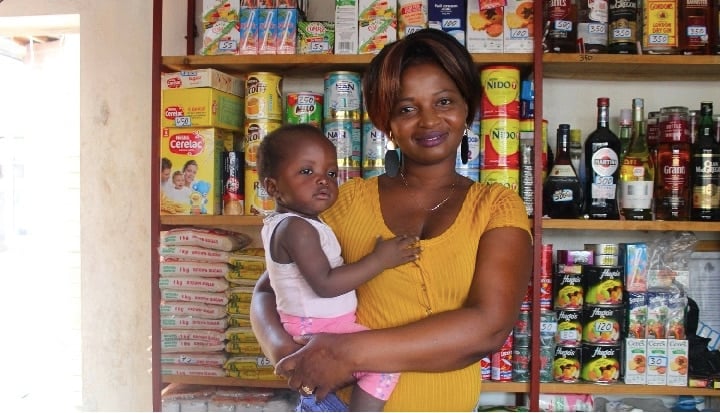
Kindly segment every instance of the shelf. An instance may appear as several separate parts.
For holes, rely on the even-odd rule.
[[[543,57],[543,72],[545,78],[593,80],[654,81],[663,80],[681,81],[703,80],[720,80],[720,56],[646,55],[590,54],[564,53],[545,53]]]
[[[553,219],[542,219],[542,229],[549,229],[589,230],[614,231],[628,231],[632,230],[647,231],[692,231],[701,232],[720,231],[720,222],[712,222],[714,223],[691,221],[638,221],[616,220]]]
[[[234,215],[160,215],[160,221],[162,225],[175,226],[202,226],[207,227],[228,226],[262,226],[262,216]]]
[[[236,56],[232,55],[216,56],[193,55],[187,56],[167,56],[162,58],[162,65],[169,71],[176,71],[211,67],[229,73],[243,73],[259,71],[267,71],[278,72],[288,75],[299,75],[306,76],[313,73],[320,74],[334,70],[363,71],[374,55],[368,54],[364,55],[252,55]],[[480,67],[499,64],[532,65],[532,54],[523,54],[473,54],[473,59]]]
[[[229,377],[211,377],[182,375],[164,375],[161,380],[165,383],[191,384],[204,385],[229,386],[249,387],[278,388],[287,388],[287,382],[284,380],[248,380]]]

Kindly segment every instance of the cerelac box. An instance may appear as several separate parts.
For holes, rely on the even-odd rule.
[[[243,121],[242,117],[244,112],[243,103],[243,98],[212,88],[192,88],[188,89],[171,89],[163,90],[162,99],[162,127],[189,127],[196,128],[213,127],[237,131],[241,129]]]
[[[214,128],[163,128],[161,136],[161,157],[168,160],[171,165],[171,172],[169,182],[161,185],[161,194],[160,211],[161,215],[221,215],[222,175],[222,153],[225,147],[225,141],[234,139],[232,132]],[[185,184],[175,186],[173,178]]]

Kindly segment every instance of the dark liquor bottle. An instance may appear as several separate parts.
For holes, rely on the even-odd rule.
[[[657,154],[655,188],[654,192],[655,202],[655,219],[660,220],[688,220],[690,216],[691,196],[690,169],[691,147],[688,126],[688,107],[675,106],[662,108],[660,116],[660,134]]]
[[[557,131],[557,149],[554,164],[543,185],[543,213],[551,218],[566,219],[577,218],[581,215],[582,209],[582,193],[578,176],[572,164],[569,149],[569,141],[570,125],[566,124],[560,124]]]
[[[577,30],[577,35],[578,43],[581,48],[580,53],[607,53],[608,34],[607,30],[608,26],[608,0],[579,0],[577,15],[578,19]]]
[[[713,13],[712,0],[680,0],[679,19],[679,31],[680,49],[682,53],[686,55],[702,54],[710,54],[710,47],[711,31],[713,24]],[[715,20],[718,17],[714,16]]]
[[[597,99],[597,127],[587,138],[584,145],[585,175],[586,180],[584,193],[585,205],[585,213],[589,219],[619,219],[619,209],[616,194],[620,176],[620,158],[621,144],[619,138],[609,128],[609,98],[602,97]]]
[[[652,220],[652,205],[655,170],[654,161],[648,149],[644,115],[644,101],[640,98],[634,98],[633,104],[632,137],[629,148],[622,161],[620,177],[620,194],[623,216],[628,220]]]
[[[639,40],[638,7],[638,0],[609,0],[608,31],[608,52],[622,54],[637,54],[637,41]]]
[[[577,9],[576,0],[550,0],[545,2],[544,13],[545,11],[545,17],[544,21],[547,22],[547,33],[545,43],[545,49],[550,52],[563,53],[574,53],[578,52],[577,43],[577,28],[576,24],[577,14]]]
[[[692,179],[692,200],[691,219],[701,221],[720,221],[720,145],[716,140],[712,116],[712,102],[702,102],[697,141],[692,146]]]

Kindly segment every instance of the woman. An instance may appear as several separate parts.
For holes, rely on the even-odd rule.
[[[532,263],[531,237],[524,205],[517,193],[500,185],[477,184],[455,172],[456,154],[468,124],[472,122],[480,93],[479,73],[466,49],[451,36],[439,30],[425,29],[385,47],[371,63],[363,79],[364,98],[370,118],[402,151],[398,174],[390,172],[393,162],[387,162],[388,173],[368,180],[352,180],[341,186],[337,202],[321,216],[337,234],[346,263],[353,263],[372,250],[376,237],[390,238],[402,233],[420,238],[421,255],[414,265],[390,269],[358,288],[358,321],[373,330],[343,335],[323,334],[293,339],[284,332],[275,309],[275,298],[265,276],[257,284],[250,313],[254,331],[266,355],[276,364],[276,372],[287,377],[290,388],[310,390],[322,401],[328,393],[352,382],[353,371],[403,372],[385,410],[424,411],[474,410],[480,393],[480,358],[501,347],[517,318],[522,298],[527,289]],[[338,393],[347,402],[347,388]]]

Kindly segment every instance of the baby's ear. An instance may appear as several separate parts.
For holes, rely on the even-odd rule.
[[[265,190],[268,194],[269,196],[274,197],[277,191],[277,183],[275,179],[270,177],[267,177],[263,179],[262,184]]]

